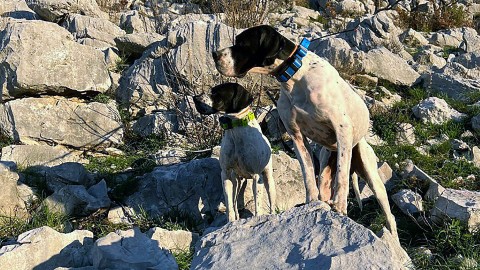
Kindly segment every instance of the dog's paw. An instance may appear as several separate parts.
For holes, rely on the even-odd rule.
[[[330,205],[334,211],[338,212],[339,214],[344,215],[346,216],[347,214],[347,209],[346,205],[344,205],[340,203],[334,203],[332,200],[332,203]]]

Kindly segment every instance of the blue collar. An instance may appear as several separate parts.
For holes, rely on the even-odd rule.
[[[274,75],[279,82],[286,82],[301,68],[302,64],[302,59],[306,56],[310,42],[308,39],[304,38],[299,45],[296,50],[294,54],[283,62],[279,67],[278,72]]]

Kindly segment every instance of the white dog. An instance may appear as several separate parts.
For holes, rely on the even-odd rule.
[[[335,210],[343,214],[347,214],[347,201],[349,185],[349,176],[354,172],[367,181],[385,214],[388,228],[394,236],[397,236],[396,222],[392,214],[384,185],[378,173],[375,153],[365,139],[369,126],[369,113],[365,104],[352,88],[326,60],[307,50],[308,42],[303,43],[298,46],[278,33],[273,27],[264,25],[247,29],[238,35],[233,46],[214,52],[213,57],[219,72],[226,76],[242,77],[248,72],[253,72],[274,75],[281,84],[280,97],[277,104],[279,115],[293,141],[296,154],[301,166],[306,190],[306,202],[321,200],[330,203]],[[314,175],[314,168],[305,137],[309,138],[334,153],[329,158],[322,170],[335,171],[335,179],[330,189],[331,177],[320,177],[320,183],[317,188]]]
[[[226,113],[220,119],[220,123],[225,131],[221,143],[221,150],[219,160],[222,171],[221,175],[225,199],[227,210],[228,220],[231,221],[239,219],[237,204],[237,199],[242,178],[253,179],[253,189],[255,205],[255,215],[263,214],[261,204],[263,188],[265,187],[268,196],[270,213],[274,212],[276,192],[272,174],[271,148],[267,139],[262,133],[259,125],[250,107],[251,102],[253,100],[248,91],[238,84],[234,83],[225,83],[212,88],[210,94],[205,94],[194,97],[195,104],[198,112],[207,115],[221,111]]]

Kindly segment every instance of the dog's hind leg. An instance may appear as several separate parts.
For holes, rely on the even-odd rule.
[[[236,191],[236,187],[234,187],[234,182],[237,182],[236,179],[232,179],[232,173],[228,173],[222,170],[221,175],[224,194],[225,202],[227,213],[228,221],[230,222],[236,220],[238,211],[234,201],[234,197],[235,197],[234,191]]]
[[[324,147],[320,150],[319,159],[319,181],[318,185],[319,193],[319,200],[329,203],[332,197],[332,183],[335,176],[336,169],[337,153],[329,150]]]
[[[352,164],[354,167],[354,171],[365,180],[374,194],[386,217],[387,227],[394,237],[398,238],[395,218],[391,212],[386,190],[384,185],[378,173],[377,167],[376,156],[373,150],[364,138],[354,147],[353,152]]]
[[[258,174],[254,174],[253,177],[253,190],[254,196],[255,212],[255,216],[262,215],[263,213],[263,206],[262,202],[263,198],[264,182],[263,176],[262,176]]]
[[[307,147],[304,142],[303,136],[300,132],[290,133],[290,135],[294,144],[294,149],[298,160],[301,166],[304,181],[306,192],[306,203],[318,200],[319,195],[318,188],[315,181],[314,168],[311,156]]]
[[[360,192],[358,180],[358,176],[357,173],[353,172],[351,175],[352,180],[352,184],[356,199],[360,209],[361,212],[363,208],[362,202],[360,196]]]
[[[273,174],[272,161],[270,158],[270,160],[266,167],[262,173],[262,176],[264,180],[264,183],[269,203],[269,213],[272,214],[274,213],[276,206],[276,190],[275,183],[273,178]]]

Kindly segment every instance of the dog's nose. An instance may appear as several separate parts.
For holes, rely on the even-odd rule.
[[[217,51],[213,51],[212,54],[213,59],[216,61],[219,59],[219,53]]]

